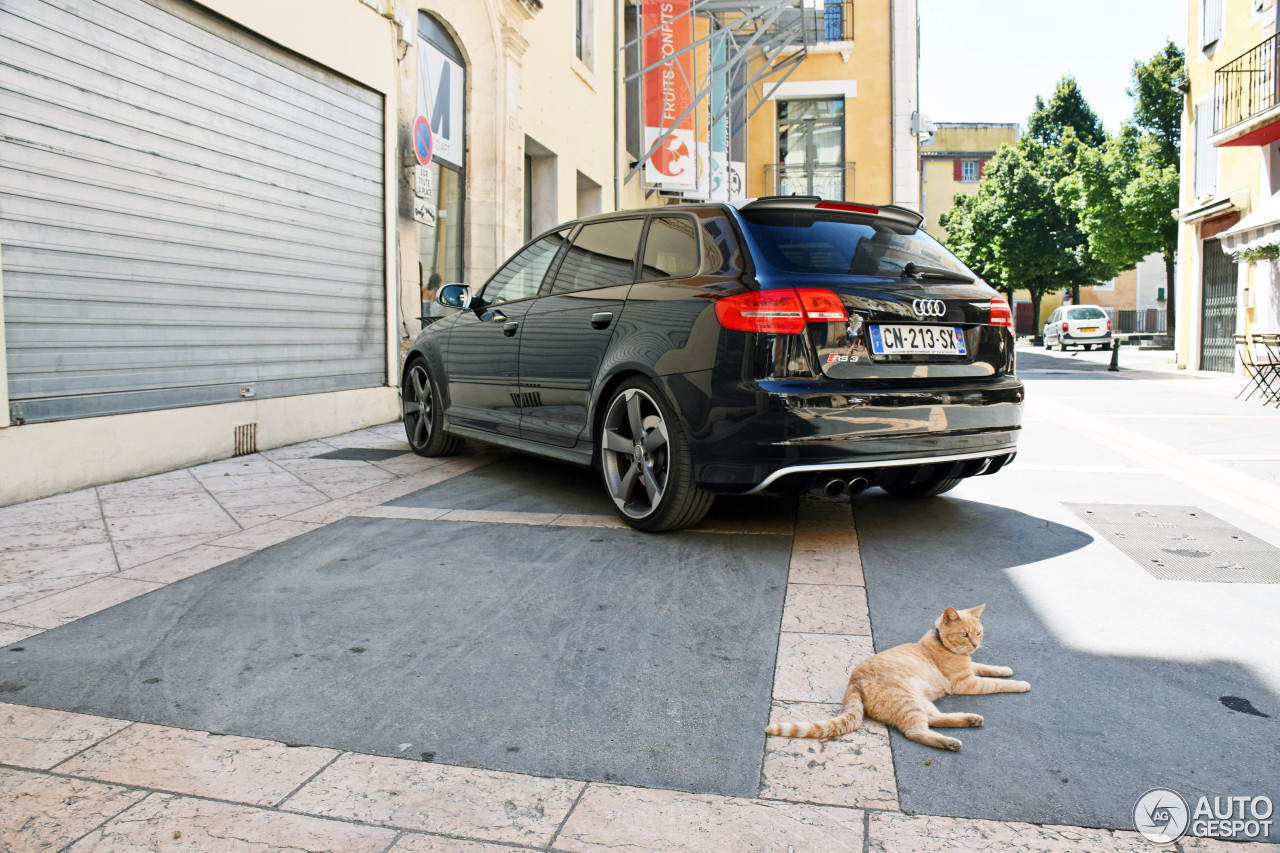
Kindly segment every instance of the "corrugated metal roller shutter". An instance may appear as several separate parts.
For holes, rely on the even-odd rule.
[[[376,386],[385,383],[383,96],[309,63],[179,0],[0,0],[0,225],[10,398],[14,423],[30,422],[238,400],[243,385],[262,397]]]

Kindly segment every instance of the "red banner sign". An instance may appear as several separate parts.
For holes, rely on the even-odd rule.
[[[647,152],[664,133],[671,132],[646,163],[644,177],[646,183],[665,189],[694,189],[696,185],[696,139],[693,112],[678,122],[692,102],[694,51],[685,49],[692,45],[694,30],[689,0],[643,0],[641,11],[642,51],[642,68],[663,61],[643,76],[644,104],[644,145]]]

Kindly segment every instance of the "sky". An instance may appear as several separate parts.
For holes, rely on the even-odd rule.
[[[1133,61],[1146,61],[1171,39],[1186,50],[1189,0],[931,0],[917,0],[921,34],[920,77],[920,111],[932,121],[1017,123],[1024,133],[1037,94],[1048,100],[1061,76],[1069,73],[1077,79],[1084,97],[1112,134],[1132,113],[1133,102],[1124,92],[1130,86]]]

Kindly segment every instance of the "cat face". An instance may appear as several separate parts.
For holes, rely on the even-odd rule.
[[[985,608],[985,604],[959,611],[949,606],[936,624],[943,644],[950,650],[958,654],[971,654],[979,648],[983,634],[983,628],[980,621],[980,616]]]

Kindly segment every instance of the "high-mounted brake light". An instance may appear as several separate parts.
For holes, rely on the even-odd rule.
[[[833,210],[871,214],[877,214],[880,212],[878,208],[871,206],[847,203],[829,202],[821,202],[815,205],[815,209],[824,210]]]
[[[1015,334],[1013,316],[1007,301],[1001,297],[996,297],[991,300],[990,307],[990,324],[994,326],[1001,326],[1007,328],[1011,334]]]
[[[744,293],[719,299],[715,303],[716,315],[722,326],[727,330],[782,334],[797,334],[803,331],[807,322],[847,322],[847,314],[838,295],[828,290],[809,288],[778,288]]]

